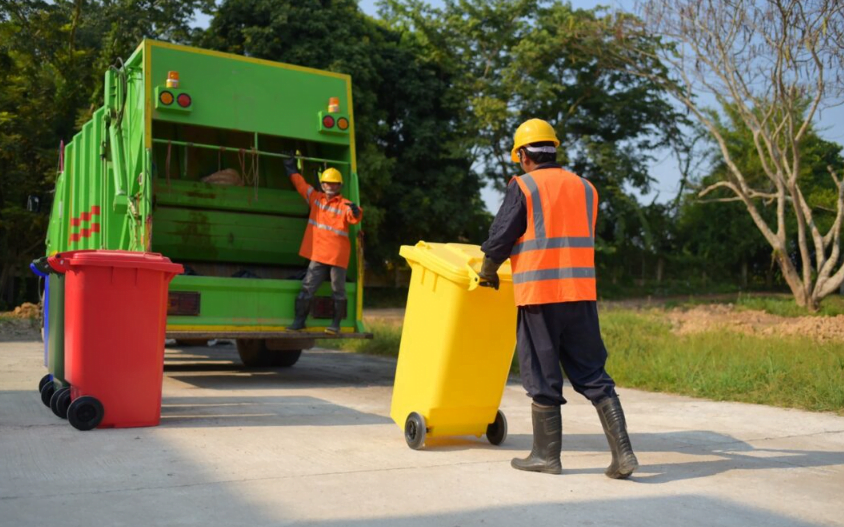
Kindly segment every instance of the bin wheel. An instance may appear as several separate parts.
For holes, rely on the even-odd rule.
[[[50,403],[50,408],[56,416],[67,420],[67,413],[71,398],[70,393],[70,387],[62,387],[53,394]]]
[[[55,387],[52,381],[51,381],[44,384],[41,389],[40,393],[42,402],[45,406],[50,407],[50,402],[53,395],[55,391]]]
[[[100,401],[92,396],[82,396],[72,401],[69,406],[67,412],[67,418],[70,424],[75,428],[81,431],[86,431],[96,428],[102,420],[104,415],[104,410]]]
[[[52,374],[47,373],[49,374],[44,375],[39,382],[38,389],[39,393],[40,393],[44,386],[46,384],[51,381],[52,381]]]
[[[486,434],[489,442],[493,445],[497,446],[503,443],[507,436],[507,423],[506,418],[502,412],[498,410],[494,422],[488,425]]]
[[[415,450],[421,449],[425,442],[427,429],[424,417],[414,411],[407,418],[405,424],[405,438],[409,447]]]

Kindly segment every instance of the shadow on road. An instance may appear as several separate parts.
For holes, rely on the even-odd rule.
[[[314,397],[286,396],[262,396],[252,397],[225,396],[221,397],[168,397],[163,400],[161,426],[169,428],[274,426],[347,426],[393,423],[389,418],[375,414],[361,412]]]
[[[191,347],[166,350],[164,369],[166,377],[190,384],[196,387],[213,390],[260,390],[270,388],[296,389],[301,388],[338,387],[392,386],[395,372],[395,359],[373,357],[338,351],[321,349],[306,350],[294,366],[286,368],[246,368],[241,364],[235,346],[229,344],[211,347]]]

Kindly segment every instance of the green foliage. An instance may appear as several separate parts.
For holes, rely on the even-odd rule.
[[[16,277],[30,276],[26,266],[29,261],[42,253],[50,204],[48,198],[57,173],[59,141],[68,141],[100,104],[103,75],[107,65],[129,54],[143,37],[176,40],[185,40],[191,33],[189,22],[197,8],[210,8],[214,0],[160,0],[153,2],[89,0],[66,1],[10,0],[0,3],[0,108],[0,309],[18,304],[25,298],[34,299],[35,293],[15,286]],[[43,197],[41,214],[35,215],[25,210],[28,194]]]
[[[746,402],[819,411],[833,411],[844,415],[844,387],[840,381],[844,372],[844,349],[839,342],[821,343],[798,337],[757,337],[727,331],[709,332],[683,336],[674,335],[657,314],[645,314],[622,310],[602,311],[602,326],[604,339],[610,354],[607,368],[618,384],[624,386],[712,399]]]
[[[718,189],[703,198],[697,197],[697,191],[718,182],[731,180],[730,173],[720,154],[713,152],[715,162],[711,171],[684,197],[677,220],[679,254],[696,257],[700,265],[704,265],[715,279],[739,275],[743,266],[747,266],[748,282],[764,283],[769,289],[777,282],[782,283],[780,271],[773,260],[772,249],[752,220],[742,202],[706,203],[707,200],[734,197],[729,191]],[[837,192],[826,166],[842,166],[841,146],[820,138],[814,130],[810,129],[799,146],[802,161],[798,184],[813,211],[813,216],[822,233],[826,233],[834,221]],[[751,133],[733,106],[724,105],[726,120],[720,119],[712,112],[734,163],[745,176],[750,186],[762,192],[776,192],[773,184],[764,173]],[[776,202],[756,200],[760,212],[772,229],[776,232]],[[796,233],[796,221],[789,201],[786,214],[786,232]],[[797,260],[796,236],[791,235],[789,250],[793,260]]]
[[[623,14],[611,14],[600,8],[591,10],[575,9],[567,2],[536,0],[486,0],[478,2],[447,0],[440,9],[412,0],[387,0],[382,3],[382,15],[393,25],[415,34],[430,57],[453,75],[452,95],[466,102],[457,115],[466,150],[479,170],[501,190],[520,169],[510,159],[513,132],[522,121],[538,116],[553,124],[561,141],[559,161],[595,184],[602,201],[597,232],[599,251],[605,265],[630,261],[621,244],[638,244],[638,251],[651,250],[654,242],[640,239],[657,231],[642,224],[642,210],[628,192],[630,187],[647,190],[651,181],[647,169],[651,150],[669,143],[682,119],[666,101],[665,93],[655,82],[641,78],[614,57],[629,44],[640,50],[650,50],[660,45],[659,40],[641,36],[635,43],[614,30]],[[658,72],[665,72],[657,61],[642,67]]]

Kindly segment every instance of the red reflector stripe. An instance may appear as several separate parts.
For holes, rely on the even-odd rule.
[[[96,232],[96,233],[100,232],[100,224],[98,223],[92,223],[91,226],[91,232]]]
[[[91,207],[91,214],[96,215],[100,215],[100,206],[97,206],[95,205]]]
[[[79,226],[81,222],[80,219],[76,218],[71,218],[70,222],[71,226],[75,227]]]

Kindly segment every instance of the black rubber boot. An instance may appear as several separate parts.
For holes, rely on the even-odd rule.
[[[334,300],[334,317],[332,323],[325,330],[326,333],[335,334],[339,333],[340,329],[341,321],[345,318],[346,314],[346,300]]]
[[[612,462],[605,472],[609,478],[618,479],[624,479],[630,476],[639,466],[638,461],[634,453],[626,428],[626,421],[620,401],[617,397],[610,397],[600,402],[596,407],[612,453]]]
[[[533,437],[533,447],[528,457],[523,459],[515,458],[511,461],[511,467],[520,470],[553,474],[560,474],[562,470],[560,457],[561,453],[562,428],[561,411],[560,406],[540,406],[533,402],[532,407]]]
[[[296,331],[304,329],[306,326],[305,322],[310,311],[311,303],[311,299],[305,298],[297,298],[295,302],[295,316],[293,324],[287,327],[286,330]]]

